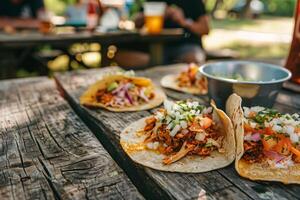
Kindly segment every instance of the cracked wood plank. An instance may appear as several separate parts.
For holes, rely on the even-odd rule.
[[[95,137],[84,124],[66,102],[59,94],[55,87],[55,82],[45,78],[33,78],[31,79],[25,79],[0,82],[0,199],[128,199],[144,199],[122,170],[118,166]]]

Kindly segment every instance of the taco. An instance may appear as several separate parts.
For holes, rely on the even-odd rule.
[[[164,87],[191,94],[198,94],[202,95],[207,94],[208,89],[207,86],[207,79],[199,74],[200,73],[197,73],[199,67],[195,64],[190,64],[188,68],[180,73],[181,74],[171,74],[163,77],[161,81],[161,85]]]
[[[154,85],[151,80],[146,78],[129,76],[122,74],[116,74],[114,75],[110,75],[105,77],[89,87],[80,98],[80,103],[85,106],[92,107],[101,107],[111,111],[119,112],[145,110],[153,108],[158,106],[162,103],[165,98],[164,92],[159,88]]]
[[[231,118],[235,129],[237,146],[235,166],[236,170],[242,176],[254,180],[279,181],[285,183],[300,183],[300,128],[300,119],[298,114],[283,114],[273,109],[266,108],[257,106],[249,108],[247,107],[242,108],[241,105],[242,99],[237,94],[232,94],[227,101],[226,110]]]
[[[120,142],[122,147],[132,160],[138,163],[151,168],[164,171],[183,172],[192,173],[205,172],[224,167],[232,163],[235,158],[235,143],[233,127],[230,120],[223,111],[219,110],[212,102],[212,107],[206,107],[201,105],[197,102],[185,101],[174,102],[166,100],[164,102],[164,108],[160,108],[156,113],[151,116],[138,120],[127,127],[121,134]]]

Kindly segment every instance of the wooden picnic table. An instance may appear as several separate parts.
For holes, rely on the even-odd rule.
[[[300,185],[286,185],[276,182],[252,181],[240,177],[235,170],[233,164],[225,168],[204,173],[177,173],[163,172],[144,167],[133,162],[122,149],[119,143],[119,135],[122,130],[131,123],[153,113],[155,109],[147,111],[115,113],[100,109],[89,109],[79,105],[79,97],[85,89],[106,73],[119,69],[116,67],[108,67],[108,68],[60,73],[55,74],[55,80],[58,90],[54,88],[54,81],[45,78],[27,79],[0,82],[0,107],[1,113],[4,117],[0,118],[1,147],[0,156],[0,189],[0,199],[30,199],[34,197],[46,199],[81,199],[85,198],[100,199],[205,199],[256,199],[300,199]],[[300,111],[300,95],[283,89],[277,99],[274,107],[283,112],[295,113]],[[142,71],[136,73],[151,78],[158,84],[161,77],[167,74],[179,72],[186,65],[178,64],[179,65],[157,67]],[[176,100],[190,98],[196,99],[205,104],[208,104],[208,97],[189,95],[165,89],[167,96],[171,99]],[[58,91],[67,100],[69,105],[58,95]]]
[[[240,177],[235,170],[233,164],[225,168],[205,173],[194,174],[184,173],[174,173],[162,172],[138,165],[132,162],[122,149],[119,143],[119,135],[122,130],[131,123],[143,117],[148,116],[155,110],[126,113],[115,113],[100,109],[88,109],[79,105],[79,98],[82,93],[89,85],[97,80],[108,70],[116,70],[116,68],[106,68],[106,69],[83,71],[77,71],[55,75],[56,82],[68,101],[74,109],[99,138],[106,141],[107,149],[122,167],[132,171],[127,175],[135,177],[137,183],[144,182],[138,187],[144,187],[143,190],[152,193],[152,189],[149,185],[154,185],[158,188],[155,192],[159,194],[161,199],[197,199],[204,191],[209,199],[300,199],[300,186],[294,185],[285,185],[280,183],[270,182],[251,181]],[[282,91],[279,95],[276,102],[275,107],[283,112],[296,112],[300,110],[300,95],[287,91]],[[179,72],[185,65],[179,64],[180,65],[158,67],[143,71],[137,73],[150,78],[158,84],[163,75]],[[170,99],[179,100],[181,99],[192,98],[208,104],[208,96],[200,96],[188,95],[170,90],[164,89]]]
[[[0,162],[0,199],[92,199],[144,199],[124,172],[115,162],[87,127],[74,112],[68,104],[60,95],[53,80],[44,77],[42,78],[32,78],[0,82]]]
[[[163,60],[163,44],[170,42],[178,41],[183,38],[184,34],[182,29],[166,29],[160,34],[156,35],[146,34],[140,31],[115,31],[102,33],[100,32],[78,32],[66,34],[42,34],[36,31],[28,31],[20,32],[13,34],[7,34],[3,32],[0,32],[0,54],[2,49],[3,50],[30,49],[43,45],[50,45],[55,48],[62,49],[66,53],[66,48],[75,43],[88,43],[97,42],[102,45],[102,52],[105,56],[108,45],[129,44],[133,43],[138,44],[140,43],[149,45],[149,51],[152,59],[151,64],[155,65],[162,64]]]
[[[123,31],[97,32],[89,32],[85,31],[63,34],[42,34],[36,31],[26,31],[9,34],[0,31],[0,48],[18,48],[23,47],[34,46],[42,44],[49,44],[55,46],[64,46],[69,45],[74,43],[87,42],[98,42],[102,44],[107,45],[117,43],[140,42],[158,43],[166,42],[175,41],[183,37],[183,29],[166,29],[160,34],[154,35],[148,34],[138,31]]]

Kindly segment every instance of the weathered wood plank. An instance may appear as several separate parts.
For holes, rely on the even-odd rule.
[[[194,199],[198,197],[200,191],[204,190],[209,198],[215,198],[219,199],[225,195],[227,199],[271,199],[272,197],[280,199],[288,199],[299,198],[299,186],[288,186],[278,183],[273,183],[255,182],[240,178],[232,165],[224,169],[202,174],[184,174],[160,172],[143,167],[145,174],[140,174],[146,177],[153,181],[160,188],[166,192],[167,197],[178,199]],[[136,165],[131,162],[121,149],[119,143],[119,134],[128,124],[142,117],[149,115],[149,112],[145,111],[130,113],[113,113],[101,109],[95,110],[87,109],[83,107],[79,106],[79,97],[89,84],[93,83],[105,73],[102,68],[101,70],[81,71],[62,74],[56,74],[56,79],[64,94],[76,111],[89,122],[90,125],[98,127],[103,132],[98,132],[99,138],[103,140],[108,137],[111,145],[107,145],[107,149],[113,149],[113,155],[123,167],[128,168],[141,167]],[[175,65],[170,67],[163,66],[139,72],[137,73],[149,77],[158,84],[162,76],[179,71],[182,65]],[[208,98],[205,96],[197,96],[185,94],[165,89],[168,97],[174,99],[183,99],[190,98],[197,99],[208,105]],[[279,98],[277,105],[283,110],[287,108],[294,109],[293,102],[287,105],[280,101],[286,93],[283,93]],[[294,96],[288,98],[294,99]],[[134,179],[139,182],[138,178]],[[108,71],[108,68],[103,69]]]
[[[66,102],[59,94],[55,87],[54,81],[49,80],[46,78],[34,78],[0,82],[0,177],[0,199],[126,199],[143,199],[143,197],[94,136],[78,117]]]

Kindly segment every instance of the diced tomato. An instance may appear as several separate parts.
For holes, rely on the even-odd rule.
[[[291,146],[290,149],[290,151],[294,154],[299,158],[300,158],[300,150],[296,149],[295,147]]]
[[[211,119],[208,117],[205,117],[201,118],[192,122],[191,126],[189,128],[190,131],[199,131],[209,128],[212,124],[212,119]]]
[[[264,134],[265,133],[267,135],[273,135],[274,133],[274,132],[271,127],[266,127],[265,130]]]
[[[268,138],[267,140],[267,137],[264,137],[264,139],[262,139],[262,143],[263,143],[264,150],[270,151],[271,150],[277,145],[277,141],[273,138]]]
[[[245,123],[244,126],[245,133],[246,132],[251,132],[251,134],[254,130],[249,124]]]
[[[193,121],[195,122],[192,122],[191,126],[189,128],[190,131],[196,131],[197,132],[203,130],[203,129],[197,121]]]
[[[280,154],[284,155],[288,155],[290,153],[291,145],[292,147],[291,142],[289,138],[283,138],[285,139],[281,139],[275,147],[275,151],[279,153]]]
[[[212,124],[212,119],[208,118],[209,117],[205,117],[201,119],[201,123],[203,128],[205,129],[209,128]]]

